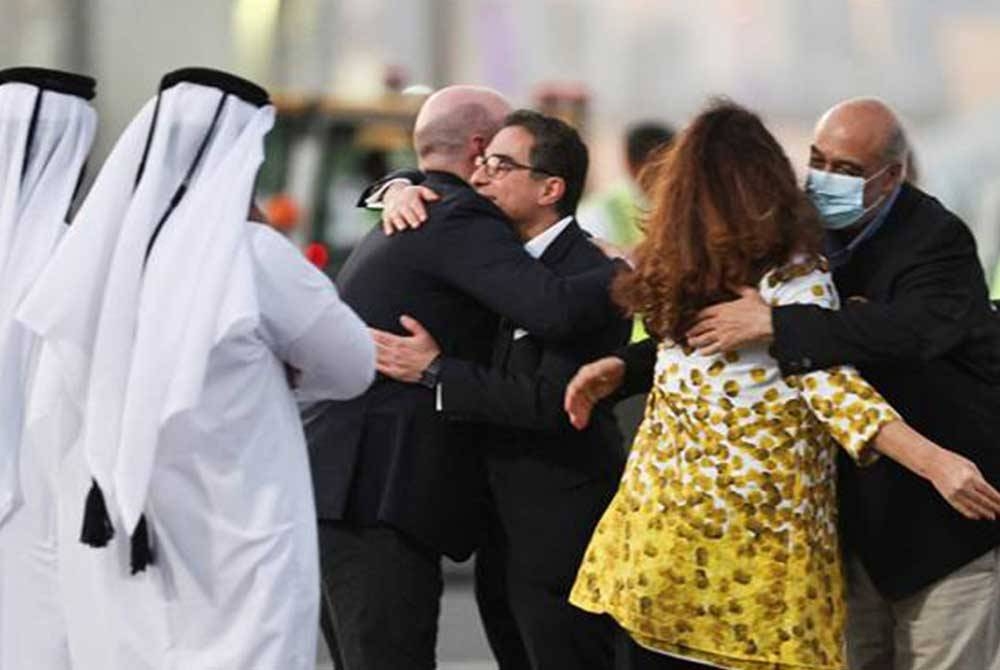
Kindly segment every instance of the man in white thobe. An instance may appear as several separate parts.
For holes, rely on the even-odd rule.
[[[95,81],[88,77],[38,68],[16,68],[0,71],[0,670],[64,670],[69,662],[58,586],[56,528],[57,490],[54,478],[59,454],[23,439],[25,397],[32,382],[36,343],[30,333],[14,321],[14,310],[37,278],[66,227],[66,219],[94,137],[98,117],[88,102],[94,95]]]
[[[274,112],[264,91],[244,80],[210,70],[185,70],[166,75],[156,100],[150,101],[120,139],[54,260],[18,313],[21,320],[39,335],[65,373],[62,381],[36,393],[72,399],[80,409],[79,439],[67,460],[66,485],[77,497],[62,525],[103,549],[73,544],[65,573],[67,612],[74,667],[119,670],[312,670],[315,659],[319,588],[315,520],[306,449],[290,378],[294,378],[299,400],[351,398],[365,390],[374,376],[374,347],[364,324],[340,301],[334,286],[277,232],[245,218]],[[95,610],[106,617],[95,626]]]

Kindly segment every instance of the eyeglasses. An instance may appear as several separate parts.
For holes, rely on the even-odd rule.
[[[475,160],[475,166],[484,170],[486,176],[491,179],[496,179],[504,177],[510,172],[516,170],[526,170],[543,174],[553,177],[559,176],[545,169],[533,166],[518,163],[508,156],[500,154],[491,154],[483,156],[477,156]]]

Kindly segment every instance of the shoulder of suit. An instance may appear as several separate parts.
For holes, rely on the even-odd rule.
[[[580,258],[585,258],[590,262],[596,265],[610,264],[616,262],[612,259],[608,258],[600,248],[592,242],[592,236],[584,229],[580,225],[576,219],[577,229],[568,228],[562,232],[560,236],[569,234],[574,237],[567,253],[578,254]]]
[[[965,222],[936,198],[913,186],[907,185],[904,199],[902,193],[895,206],[904,208],[900,213],[901,218],[895,227],[897,232],[907,236],[922,247],[952,244],[973,243],[972,233]]]
[[[506,217],[498,207],[485,198],[477,194],[472,188],[451,186],[442,195],[441,199],[429,206],[429,214],[436,219],[449,219],[484,218],[495,219],[506,223]]]
[[[586,237],[582,237],[573,241],[573,245],[570,249],[569,253],[578,254],[580,258],[585,258],[587,262],[595,267],[613,264],[617,261],[607,257],[601,249],[594,244]]]

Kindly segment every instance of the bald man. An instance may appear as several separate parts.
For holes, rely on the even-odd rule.
[[[876,99],[856,99],[839,104],[822,116],[815,129],[806,188],[827,229],[826,249],[842,304],[838,311],[803,305],[770,308],[754,291],[744,290],[741,299],[706,309],[688,335],[688,344],[706,353],[733,351],[753,342],[767,342],[785,374],[792,375],[853,363],[917,431],[974,461],[993,487],[1000,483],[1000,323],[990,304],[973,237],[964,223],[932,197],[906,182],[907,141],[902,126],[890,108]],[[920,478],[886,459],[862,470],[842,459],[840,470],[841,514],[844,547],[848,554],[848,651],[851,670],[1000,670],[1000,524],[995,519],[975,521],[964,518]],[[649,387],[656,343],[644,342],[614,357],[586,366],[572,383],[566,404],[578,410],[622,384],[628,391]]]
[[[438,367],[432,362],[417,385],[379,377],[365,395],[354,401],[332,404],[308,427],[319,520],[323,574],[342,661],[347,670],[420,670],[433,667],[442,579],[440,557],[466,560],[475,549],[482,530],[485,481],[475,445],[483,436],[476,424],[446,422],[435,408]],[[426,185],[441,197],[428,206],[426,225],[408,234],[390,236],[375,228],[351,254],[336,280],[343,299],[373,328],[405,335],[400,317],[407,315],[422,323],[440,345],[442,355],[488,364],[500,314],[543,339],[558,341],[605,322],[609,307],[607,291],[615,266],[606,266],[563,280],[529,255],[499,209],[475,193],[468,182],[479,158],[511,109],[497,92],[475,87],[449,87],[428,98],[418,116],[413,139]]]

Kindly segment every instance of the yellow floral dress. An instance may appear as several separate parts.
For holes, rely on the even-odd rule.
[[[578,607],[596,613],[609,613],[643,647],[713,666],[740,670],[843,669],[844,592],[836,519],[836,442],[863,465],[877,456],[867,445],[883,425],[898,418],[892,408],[849,366],[784,379],[763,345],[720,356],[704,356],[671,343],[662,343],[659,349],[653,389],[619,489],[595,530],[569,599]],[[830,275],[822,264],[799,261],[765,276],[758,289],[772,305],[808,303],[836,309],[837,299]]]

